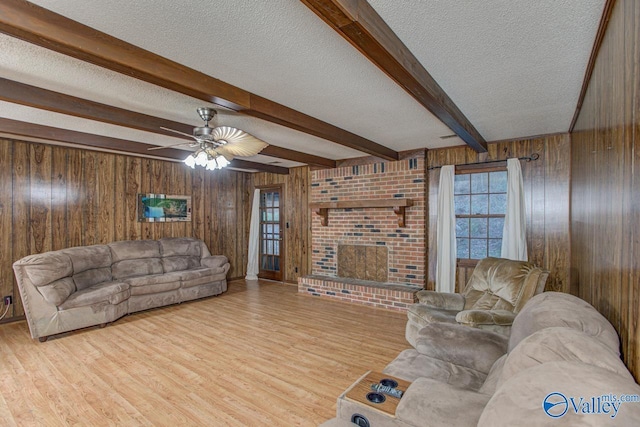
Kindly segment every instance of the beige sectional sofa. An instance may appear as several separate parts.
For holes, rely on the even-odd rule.
[[[588,303],[568,294],[548,292],[533,297],[516,316],[509,337],[489,331],[453,324],[432,324],[418,332],[416,348],[406,350],[385,368],[384,374],[411,382],[392,415],[383,413],[372,405],[363,404],[346,397],[351,388],[339,397],[337,403],[337,417],[322,426],[348,426],[356,413],[360,425],[379,426],[502,426],[637,425],[640,418],[640,388],[620,358],[618,336],[612,325]],[[630,401],[621,402],[621,396],[631,397]]]
[[[194,238],[166,238],[158,240],[119,241],[103,245],[76,247],[28,256],[15,262],[13,266],[31,336],[44,341],[49,336],[85,327],[109,323],[129,313],[219,294],[227,290],[226,275],[230,266],[226,257],[221,255],[212,256],[204,242]]]

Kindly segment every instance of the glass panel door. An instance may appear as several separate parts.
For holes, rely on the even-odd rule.
[[[282,204],[280,188],[261,189],[260,202],[260,270],[259,277],[274,280],[282,280],[283,251],[282,250],[282,219],[281,210]]]

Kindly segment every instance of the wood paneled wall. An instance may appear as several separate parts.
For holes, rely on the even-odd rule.
[[[165,237],[192,236],[204,239],[212,253],[225,254],[231,262],[230,278],[243,276],[246,263],[245,235],[248,231],[242,215],[250,191],[251,179],[249,174],[227,170],[211,172],[200,169],[192,170],[179,163],[4,139],[0,139],[0,296],[12,295],[15,303],[5,319],[9,320],[24,315],[11,265],[14,261],[30,254],[76,246],[106,243],[119,240],[154,239]],[[139,223],[136,218],[137,193],[156,193],[192,195],[192,221],[177,223]]]
[[[638,53],[640,49],[640,3],[633,0],[618,0],[614,7],[572,136],[571,158],[572,162],[571,230],[572,276],[573,288],[579,296],[593,305],[610,320],[621,336],[623,359],[638,382],[640,378],[640,113],[640,66]]]
[[[488,144],[488,153],[480,154],[467,147],[460,147],[427,151],[427,167],[480,162],[527,156],[537,153],[541,158],[532,162],[521,161],[526,202],[527,236],[529,260],[534,263],[551,271],[547,284],[547,289],[569,292],[570,278],[569,251],[570,247],[569,234],[569,213],[570,139],[568,134],[559,134],[524,140],[498,142]],[[428,270],[427,289],[435,289],[437,204],[440,169],[428,170]],[[457,272],[457,290],[463,289],[474,268],[458,267]]]
[[[311,274],[311,213],[309,207],[309,197],[311,181],[310,167],[290,168],[290,175],[280,175],[269,173],[257,173],[251,175],[252,183],[252,189],[279,185],[283,187],[284,203],[285,226],[283,239],[284,245],[285,263],[283,267],[283,281],[297,283],[298,277]],[[245,219],[247,224],[249,223],[251,202],[250,197],[245,208]],[[246,238],[248,242],[248,227]]]

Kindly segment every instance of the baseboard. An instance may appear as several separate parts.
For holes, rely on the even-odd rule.
[[[20,315],[22,316],[17,316],[1,320],[0,319],[0,324],[11,323],[21,321],[27,320],[26,319],[25,315]]]

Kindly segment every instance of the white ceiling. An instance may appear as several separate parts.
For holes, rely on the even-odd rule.
[[[168,0],[33,0],[37,4],[160,55],[354,133],[398,151],[419,148],[432,148],[463,144],[459,138],[439,139],[453,132],[433,116],[298,0],[193,0],[187,3]],[[605,0],[457,0],[368,0],[479,131],[487,141],[567,131],[573,115]],[[203,102],[0,34],[0,76],[9,79],[151,115],[200,126],[201,122],[195,111]],[[290,129],[230,111],[221,111],[218,123],[241,128],[274,145],[333,159],[359,157],[361,152]],[[178,143],[177,139],[0,102],[0,116],[163,146]],[[252,160],[264,163],[274,162],[274,158],[259,156]],[[281,161],[280,166],[296,166],[297,162]]]

